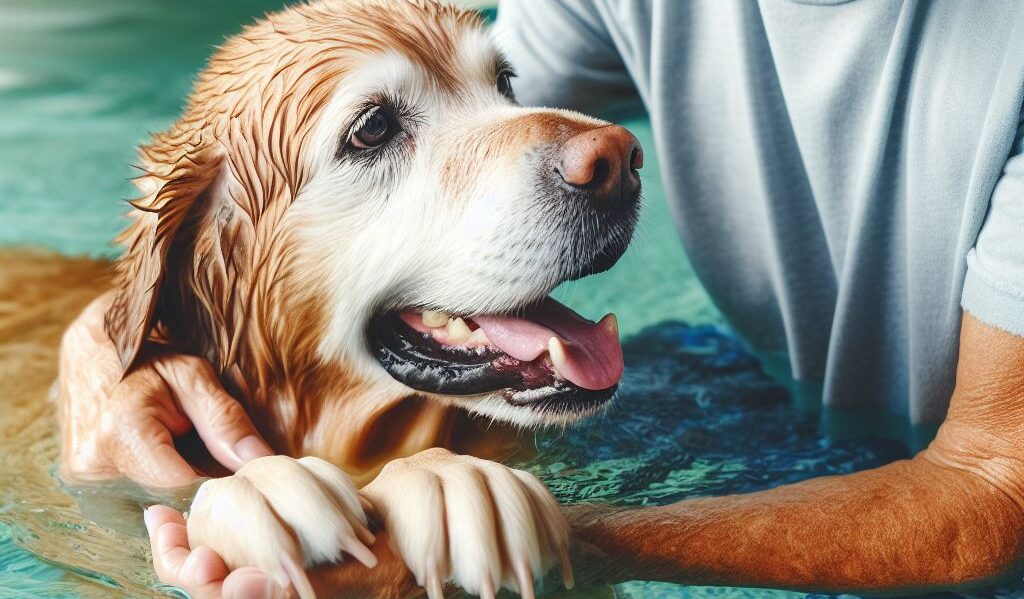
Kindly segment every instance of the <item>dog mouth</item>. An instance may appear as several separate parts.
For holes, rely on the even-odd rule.
[[[369,330],[369,340],[376,359],[393,378],[417,391],[448,396],[468,396],[499,392],[510,405],[537,409],[584,412],[596,409],[611,399],[623,374],[623,358],[615,316],[609,313],[597,323],[590,321],[549,297],[515,314],[482,314],[464,317],[428,310],[405,309],[382,314],[372,321]]]

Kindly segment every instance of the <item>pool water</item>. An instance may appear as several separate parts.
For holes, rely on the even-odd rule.
[[[752,491],[812,477],[873,467],[909,455],[906,445],[879,437],[832,438],[821,433],[821,414],[795,406],[786,389],[771,380],[727,330],[688,266],[665,208],[650,132],[642,120],[627,122],[649,150],[644,170],[645,212],[634,244],[618,266],[609,272],[563,286],[557,296],[590,318],[616,311],[624,334],[627,369],[620,396],[608,412],[577,428],[538,432],[539,458],[519,466],[539,474],[563,502],[602,501],[637,505],[667,503],[690,497]],[[0,0],[0,245],[37,246],[64,253],[108,257],[116,253],[109,241],[122,225],[123,199],[132,198],[133,148],[148,132],[165,128],[179,111],[193,76],[218,41],[255,15],[282,3],[250,0],[137,0],[105,3],[95,0]],[[77,597],[158,596],[167,590],[154,585],[138,502],[151,499],[135,488],[106,486],[69,491],[53,475],[59,449],[51,406],[42,396],[28,404],[9,405],[10,380],[0,380],[0,597]],[[630,597],[803,596],[779,591],[690,587],[637,582],[575,595]],[[986,589],[983,596],[1024,596],[1020,589]]]

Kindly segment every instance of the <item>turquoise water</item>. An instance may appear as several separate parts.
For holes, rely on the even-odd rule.
[[[591,318],[615,310],[626,336],[627,374],[617,404],[606,414],[576,429],[538,433],[541,458],[521,466],[540,474],[562,501],[598,500],[629,504],[662,504],[689,497],[750,491],[825,474],[843,473],[874,466],[908,455],[906,446],[879,438],[834,439],[821,434],[818,414],[797,410],[784,389],[766,377],[754,359],[717,326],[690,327],[666,321],[684,321],[694,325],[721,325],[720,317],[697,283],[680,248],[665,207],[649,131],[643,121],[629,121],[651,157],[644,170],[645,211],[636,242],[613,271],[564,286],[557,295]],[[0,245],[36,245],[71,254],[115,255],[109,241],[122,225],[123,199],[131,198],[133,148],[149,131],[165,128],[177,114],[194,75],[217,42],[252,17],[281,3],[244,0],[186,1],[144,0],[104,4],[95,0],[0,0]],[[35,505],[24,498],[33,496],[28,481],[0,488],[0,597],[135,596],[153,594],[136,504],[108,490],[68,495],[50,474],[52,458],[22,465],[40,471],[48,493],[61,497],[61,505]],[[703,588],[632,582],[614,589],[619,597],[791,596],[780,591]],[[54,440],[35,440],[43,457],[54,455]],[[1013,589],[986,590],[985,596],[1017,596]],[[55,539],[65,552],[51,551]]]

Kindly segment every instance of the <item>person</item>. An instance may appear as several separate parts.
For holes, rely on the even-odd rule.
[[[613,582],[634,579],[835,591],[918,591],[991,581],[1013,570],[1024,552],[1024,244],[1019,228],[1024,221],[1024,4],[1013,2],[927,2],[876,0],[550,0],[546,2],[511,0],[501,5],[496,33],[518,75],[515,88],[521,103],[573,108],[593,113],[641,107],[649,114],[670,204],[684,245],[700,279],[731,325],[760,355],[786,365],[794,380],[820,385],[824,405],[919,425],[942,422],[932,443],[911,459],[852,474],[811,480],[746,495],[688,500],[668,506],[633,508],[573,507],[568,511],[579,546],[573,562],[580,582]],[[270,452],[206,367],[191,358],[171,356],[162,360],[162,375],[185,393],[203,397],[192,419],[222,413],[204,439],[242,459]],[[191,574],[199,587],[219,589],[226,572],[222,565],[190,555],[173,511],[150,513],[150,529],[172,531],[153,536],[155,560]],[[247,572],[247,584],[262,585],[259,572]]]

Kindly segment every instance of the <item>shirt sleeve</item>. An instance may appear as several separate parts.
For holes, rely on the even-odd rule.
[[[494,40],[512,64],[517,76],[512,85],[518,100],[522,105],[567,108],[595,114],[606,113],[637,101],[633,84],[606,26],[607,13],[596,0],[553,0],[542,2],[530,0],[502,0],[494,28]]]
[[[1022,118],[1008,159],[993,191],[987,215],[975,244],[967,255],[967,272],[960,306],[980,320],[1015,335],[1024,337],[1024,118]]]

